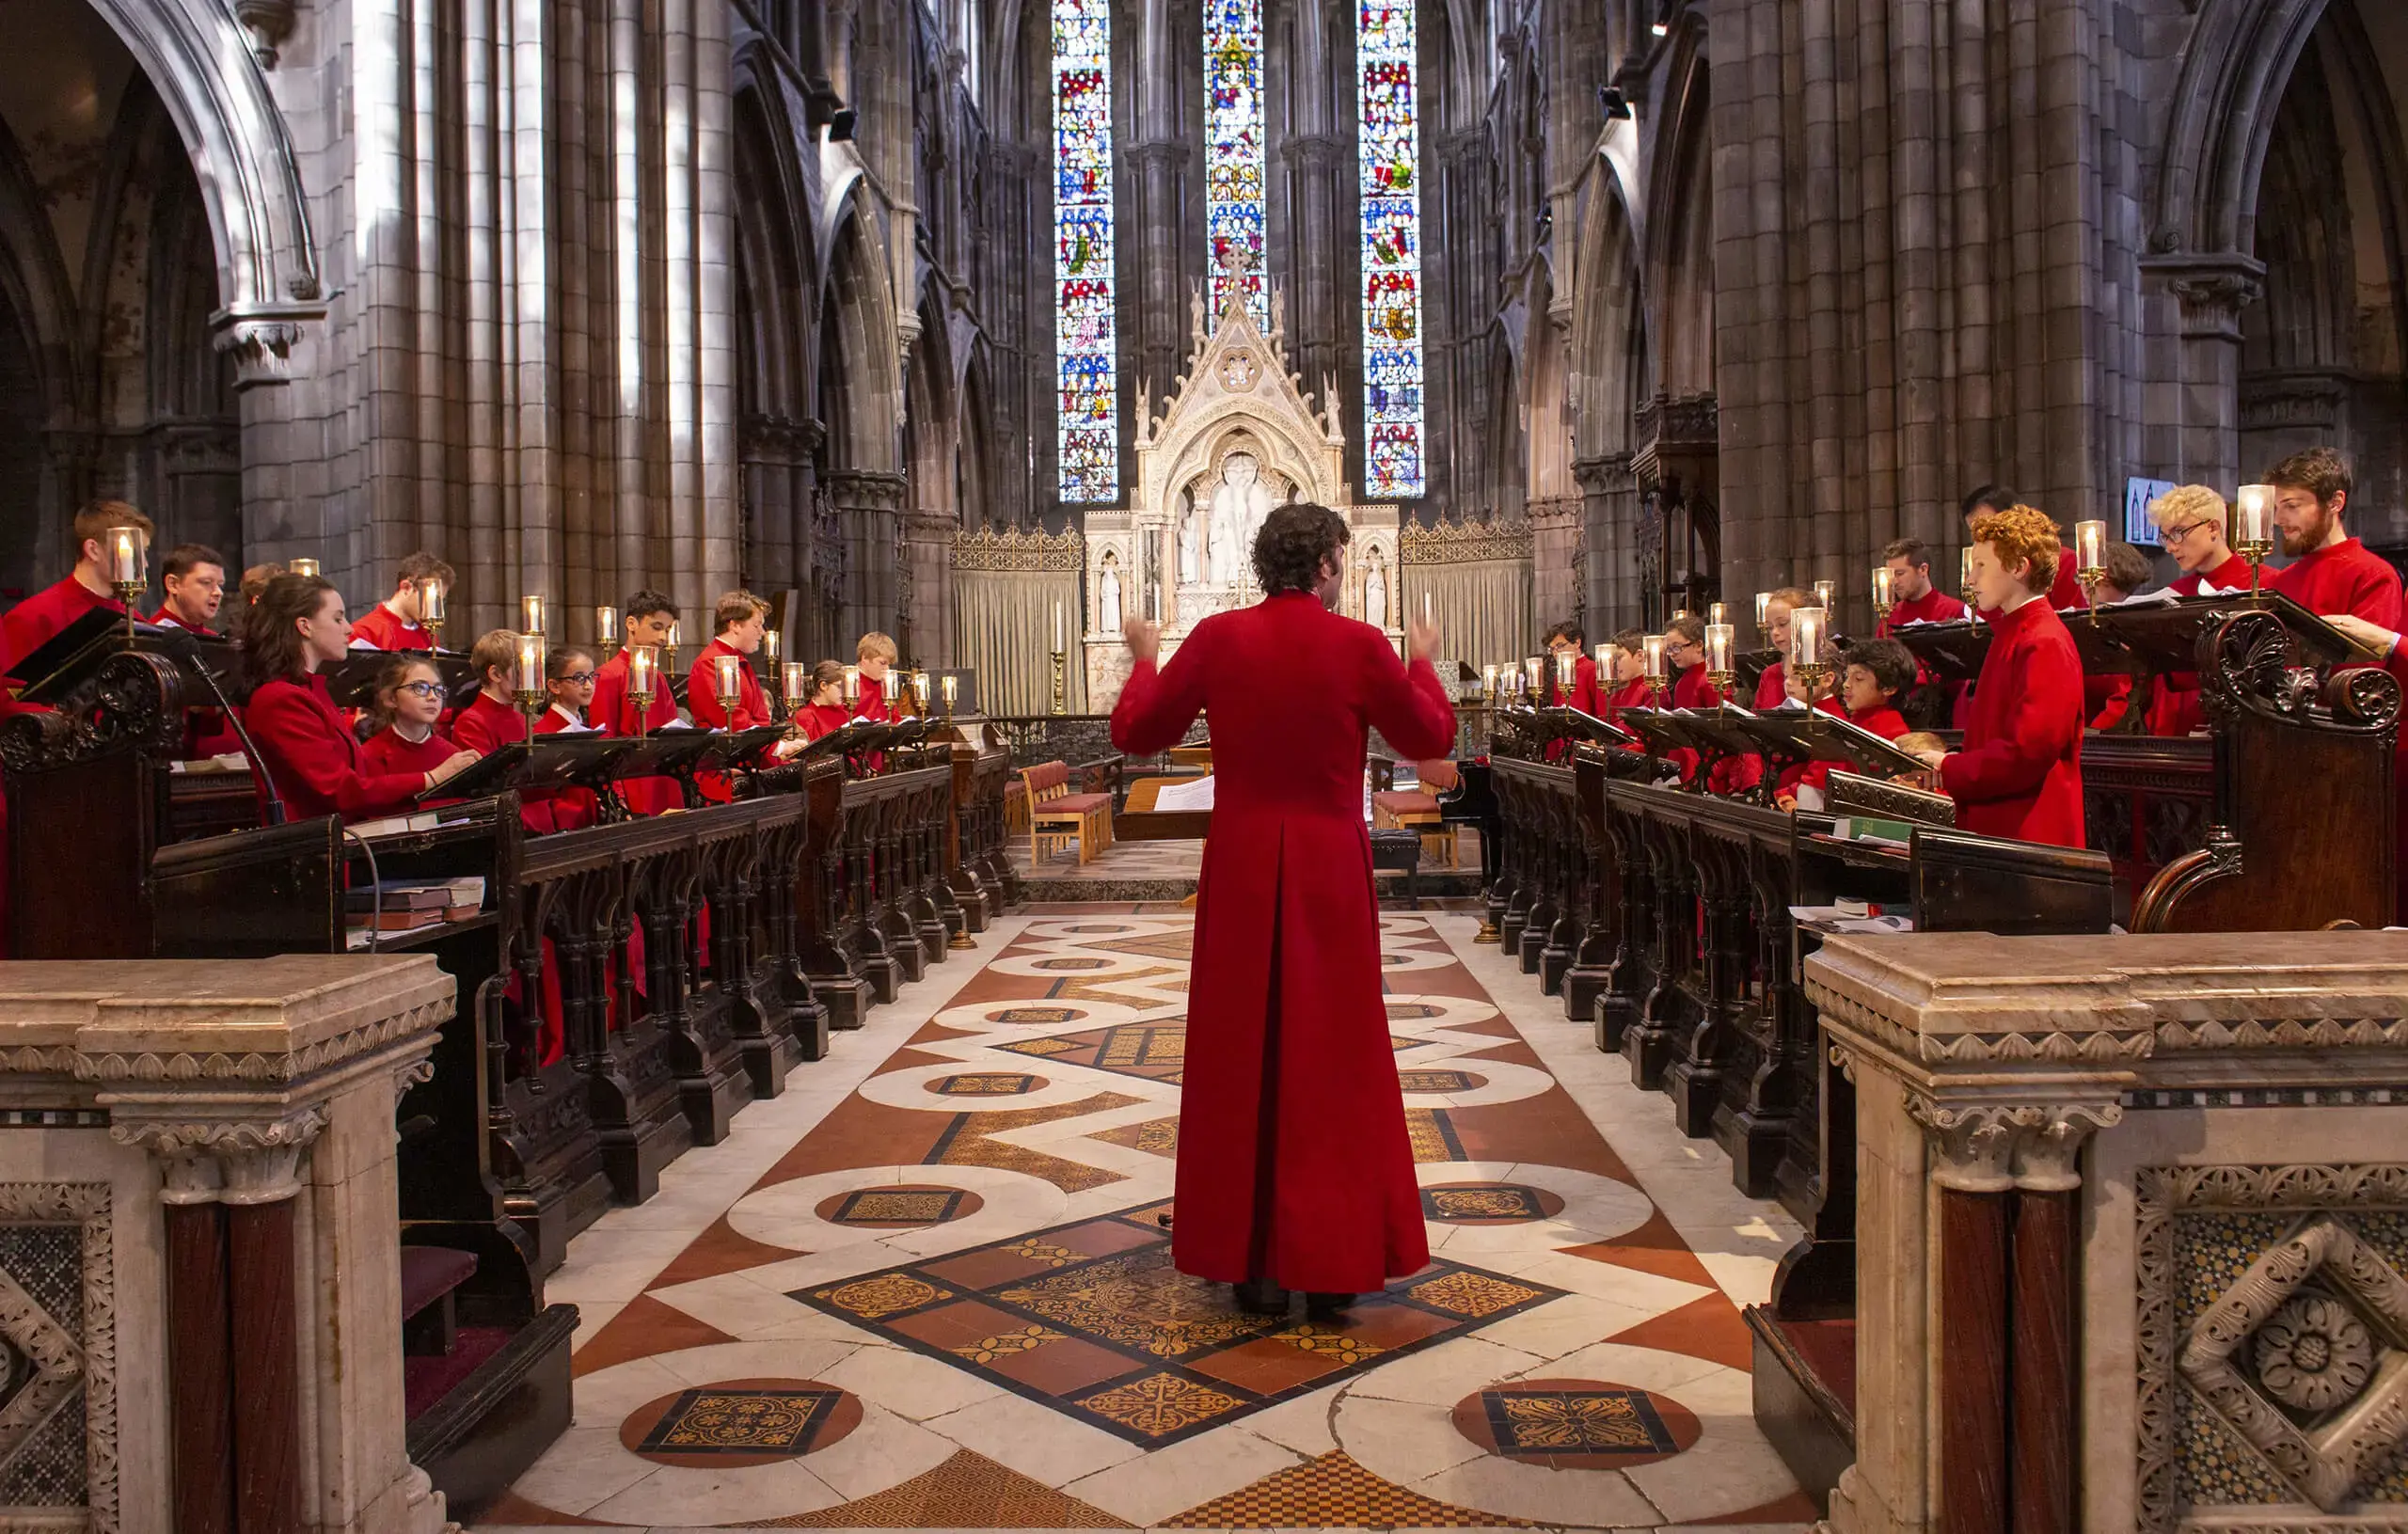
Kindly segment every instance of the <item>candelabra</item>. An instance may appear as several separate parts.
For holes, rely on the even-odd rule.
[[[133,640],[135,621],[135,600],[147,588],[148,535],[138,527],[119,527],[110,530],[112,545],[112,589],[125,609],[128,640]]]
[[[2273,549],[2273,518],[2274,489],[2271,484],[2241,485],[2234,505],[2232,548],[2250,562],[2252,573],[2250,601],[2254,604],[2263,603],[2262,562]]]
[[[639,646],[630,652],[628,697],[635,709],[637,733],[640,739],[648,735],[648,713],[657,695],[658,673],[658,657],[652,646]]]
[[[1054,716],[1064,716],[1067,711],[1067,658],[1064,650],[1057,648],[1052,653],[1052,689],[1051,713]]]
[[[431,653],[440,651],[440,633],[448,619],[448,593],[442,578],[428,576],[416,582],[420,624],[428,630]]]
[[[1877,615],[1877,626],[1885,626],[1895,605],[1894,574],[1886,563],[1876,567],[1872,572],[1872,597]]]
[[[722,655],[715,657],[712,670],[713,690],[730,728],[734,727],[736,711],[742,696],[741,670],[745,663],[741,656]]]
[[[945,720],[949,725],[952,721],[958,699],[958,680],[957,676],[947,675],[941,678],[941,687]]]
[[[526,739],[531,744],[535,732],[535,724],[547,704],[545,678],[547,656],[546,639],[541,633],[527,633],[520,637],[518,665],[513,698],[526,720]]]
[[[2099,598],[2099,594],[2106,574],[2104,563],[2105,527],[2104,521],[2086,520],[2076,523],[2075,539],[2078,581],[2083,590],[2092,624],[2096,625]]]

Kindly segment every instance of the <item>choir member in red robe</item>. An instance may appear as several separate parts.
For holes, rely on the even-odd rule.
[[[1751,706],[1759,710],[1779,707],[1787,695],[1785,659],[1790,648],[1791,616],[1798,609],[1816,605],[1813,593],[1792,586],[1774,591],[1768,597],[1763,637],[1765,646],[1777,651],[1776,658],[1759,677]]]
[[[226,582],[225,558],[208,546],[190,543],[171,550],[163,566],[164,599],[160,608],[146,620],[155,625],[179,628],[208,638],[219,637],[214,625],[223,601]]]
[[[881,631],[864,634],[857,643],[857,669],[859,672],[859,699],[853,716],[876,721],[895,720],[908,717],[908,708],[900,697],[889,698],[891,672],[900,656],[895,642]]]
[[[2080,584],[2074,552],[2060,543],[2048,594],[2052,609],[2079,609],[2086,606],[2086,598]],[[2005,512],[2020,504],[2012,491],[1994,484],[1986,484],[1968,494],[1960,504],[1970,532],[1972,521],[1984,512]],[[1986,609],[1980,615],[1987,622],[1991,615]]]
[[[431,554],[420,552],[406,557],[400,565],[393,593],[352,625],[350,640],[354,646],[386,651],[432,650],[436,648],[435,633],[425,626],[420,608],[420,581],[431,578],[439,580],[448,593],[455,580],[452,565]]]
[[[2079,755],[2083,731],[2083,672],[2073,640],[2048,600],[2062,548],[2056,523],[2036,509],[2019,506],[2004,512],[1982,512],[1972,523],[1976,604],[1992,614],[1993,638],[1973,693],[1970,720],[1960,751],[1926,751],[1945,791],[1957,801],[1956,826],[1962,831],[2077,847],[2087,845]]]
[[[843,701],[844,668],[832,659],[816,663],[811,675],[809,694],[804,704],[794,711],[791,721],[805,741],[816,740],[848,723],[851,717]]]
[[[0,619],[0,718],[35,706],[15,703],[14,690],[42,678],[19,675],[18,667],[31,654],[79,619],[97,609],[123,615],[125,607],[114,594],[110,579],[107,536],[118,528],[137,528],[147,540],[154,530],[150,519],[136,508],[120,501],[95,501],[79,510],[72,523],[79,557],[69,576],[18,604]],[[0,949],[5,949],[8,920],[7,814],[5,798],[0,798]]]
[[[433,660],[404,655],[386,663],[374,688],[374,718],[381,725],[361,747],[362,767],[372,775],[432,772],[463,751],[461,747],[436,727],[446,708],[446,690]]]
[[[1894,630],[1913,623],[1943,623],[1962,620],[1967,610],[1962,600],[1939,589],[1932,578],[1930,547],[1919,539],[1902,538],[1884,546],[1883,561],[1892,575],[1893,608],[1877,628],[1877,637],[1889,638]]]
[[[432,769],[372,772],[365,765],[358,741],[338,711],[318,669],[344,657],[350,630],[340,592],[318,577],[288,575],[275,577],[245,614],[243,659],[250,691],[243,715],[256,751],[253,763],[263,809],[270,790],[281,799],[289,819],[339,814],[348,818],[371,818],[406,811],[419,794],[440,784],[477,760],[477,752],[462,750]]]
[[[1908,722],[1895,705],[1916,676],[1916,657],[1895,640],[1878,639],[1852,645],[1843,654],[1837,696],[1817,702],[1814,706],[1841,716],[1869,732],[1892,741],[1908,733]],[[1785,811],[1798,806],[1800,786],[1813,789],[1818,809],[1832,764],[1817,762],[1793,767],[1784,772],[1775,790],[1775,802]]]
[[[1604,703],[1595,658],[1588,653],[1584,631],[1579,624],[1568,621],[1556,624],[1545,636],[1548,656],[1546,683],[1551,704],[1568,706],[1597,717],[1602,714]],[[1560,679],[1560,656],[1568,654],[1575,657],[1573,684],[1567,688]]]
[[[549,651],[547,657],[547,688],[551,704],[534,725],[536,735],[590,732],[586,715],[595,688],[596,666],[592,653],[576,645]],[[594,825],[600,820],[599,805],[594,791],[580,787],[569,787],[523,798],[522,802],[539,802],[549,811],[553,830],[564,831]]]
[[[2273,488],[2275,519],[2281,530],[2282,552],[2294,561],[2270,577],[2273,587],[2317,614],[2348,613],[2386,630],[2403,627],[2402,581],[2395,568],[2348,533],[2344,521],[2354,482],[2349,460],[2332,449],[2315,448],[2290,456],[2267,477]]]
[[[1339,514],[1313,503],[1287,503],[1271,511],[1253,546],[1262,602],[1204,619],[1159,671],[1157,625],[1133,618],[1126,626],[1134,667],[1112,717],[1114,749],[1147,755],[1175,746],[1200,711],[1210,720],[1217,793],[1199,886],[1173,1246],[1180,1272],[1239,1285],[1243,1305],[1286,1309],[1279,1289],[1304,1289],[1323,1312],[1427,1263],[1428,1243],[1383,1002],[1379,925],[1364,813],[1365,731],[1374,727],[1406,759],[1443,757],[1453,747],[1454,714],[1431,663],[1436,630],[1420,618],[1408,625],[1406,665],[1380,631],[1336,614],[1349,530]],[[1292,672],[1297,656],[1312,656],[1314,687],[1265,686]]]
[[[2182,573],[2168,586],[2176,594],[2185,597],[2218,592],[2244,592],[2250,587],[2250,563],[2231,550],[2227,538],[2229,510],[2223,497],[2210,487],[2194,484],[2178,487],[2152,500],[2147,511],[2158,531],[2159,542]],[[2196,672],[2183,672],[2155,678],[2148,716],[2149,732],[2158,735],[2187,736],[2204,726],[2204,709]]]
[[[767,697],[752,671],[752,658],[760,648],[766,625],[767,606],[748,592],[737,591],[721,595],[715,609],[715,638],[697,656],[689,673],[687,701],[694,723],[701,728],[740,731],[774,722]],[[737,658],[738,690],[732,708],[718,694],[718,661],[726,656]]]
[[[508,743],[524,741],[530,734],[529,723],[515,702],[522,636],[508,629],[493,629],[480,636],[471,648],[470,664],[481,684],[478,693],[452,720],[451,735],[459,745],[483,756]]]
[[[666,594],[646,588],[630,596],[622,614],[623,647],[597,671],[587,718],[600,730],[626,737],[658,730],[679,718],[667,675],[658,672],[658,660],[679,617],[679,609]],[[621,779],[617,786],[624,804],[636,814],[657,814],[684,806],[682,788],[671,778]],[[649,647],[655,656],[656,688],[641,719],[628,688],[633,651]]]
[[[239,589],[240,606],[246,609],[254,604],[263,593],[268,582],[275,577],[288,573],[288,567],[281,561],[266,561],[245,568]],[[239,615],[230,621],[229,628],[239,632],[241,621]]]
[[[1611,721],[1617,720],[1622,709],[1648,706],[1649,684],[1645,676],[1644,634],[1637,628],[1628,628],[1616,633],[1609,651],[1612,672],[1608,690],[1605,693],[1603,717]]]

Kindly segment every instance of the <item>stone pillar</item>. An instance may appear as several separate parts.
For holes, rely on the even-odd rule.
[[[903,474],[834,468],[825,478],[837,513],[845,553],[843,604],[844,624],[840,631],[855,637],[874,630],[891,632],[901,625],[902,511],[909,488]]]
[[[2242,346],[2241,310],[2261,296],[2264,263],[2242,254],[2217,255],[2170,255],[2144,259],[2142,272],[2177,308],[2170,388],[2154,391],[2154,402],[2171,408],[2148,412],[2152,422],[2178,423],[2178,460],[2159,466],[2163,476],[2186,482],[2230,484],[2241,482],[2239,375]]]
[[[0,1050],[12,1102],[43,1111],[40,1127],[11,1130],[0,1158],[0,1226],[82,1226],[80,1273],[10,1272],[11,1281],[39,1294],[81,1279],[80,1317],[17,1317],[19,1325],[62,1331],[71,1344],[44,1372],[86,1395],[82,1508],[93,1527],[198,1534],[441,1534],[457,1526],[404,1448],[395,1109],[402,1091],[428,1075],[436,1029],[453,1011],[454,985],[431,957],[292,957],[251,963],[0,965]],[[38,1260],[21,1244],[0,1268]]]
[[[1583,602],[1591,644],[1608,641],[1614,630],[1638,621],[1640,609],[1634,535],[1639,510],[1636,484],[1628,454],[1616,454],[1576,461],[1572,468],[1581,490],[1581,544],[1585,556]]]

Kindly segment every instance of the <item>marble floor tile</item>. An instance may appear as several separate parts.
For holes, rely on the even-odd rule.
[[[576,1384],[575,1424],[514,1488],[508,1510],[665,1534],[818,1513],[886,1493],[970,1455],[1139,1527],[1268,1498],[1300,1527],[1349,1528],[1351,1503],[1312,1510],[1335,1466],[1468,1516],[1579,1527],[1743,1529],[1709,1520],[1788,1507],[1794,1485],[1755,1428],[1745,1370],[1681,1350],[1686,1307],[1698,1305],[1699,1350],[1734,1360],[1724,1303],[1760,1300],[1796,1228],[1776,1206],[1739,1195],[1717,1147],[1678,1134],[1664,1098],[1632,1088],[1626,1068],[1495,949],[1472,945],[1473,913],[1385,911],[1381,922],[1401,1093],[1414,1106],[1418,1179],[1450,1197],[1426,1206],[1436,1273],[1400,1283],[1359,1321],[1283,1338],[1212,1318],[1225,1289],[1154,1285],[1177,1165],[1161,1123],[1179,1114],[1192,912],[1108,903],[1015,913],[793,1075],[782,1098],[747,1106],[721,1145],[690,1151],[665,1170],[655,1200],[610,1212],[576,1241],[546,1297],[581,1305],[578,1349],[610,1332]],[[1481,1392],[1519,1380],[1644,1391],[1693,1419],[1679,1450],[1648,1463],[1564,1470],[1493,1449]],[[705,1388],[833,1390],[844,1427],[788,1454],[647,1457],[629,1447],[681,1393]],[[949,1204],[848,1201],[896,1187],[961,1195]],[[1409,1292],[1463,1266],[1472,1276],[1434,1291],[1460,1311]],[[1096,1285],[1102,1311],[1060,1310],[1083,1281]],[[1166,1306],[1133,1330],[1112,1306]]]

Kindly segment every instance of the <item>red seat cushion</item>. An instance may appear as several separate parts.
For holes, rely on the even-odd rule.
[[[1413,791],[1383,791],[1372,795],[1374,804],[1392,814],[1439,814],[1440,806],[1434,796],[1424,792]]]
[[[410,1319],[465,1282],[476,1270],[479,1261],[473,1253],[437,1246],[405,1245],[401,1248],[403,1319]]]
[[[1085,814],[1107,807],[1111,801],[1111,796],[1101,794],[1079,794],[1062,796],[1043,801],[1035,807],[1040,813]]]

